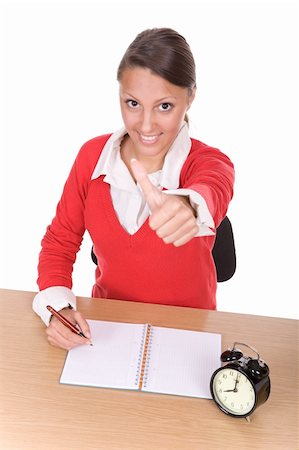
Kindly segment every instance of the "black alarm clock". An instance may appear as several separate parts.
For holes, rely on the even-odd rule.
[[[221,356],[221,361],[225,364],[214,372],[211,378],[210,387],[212,397],[219,409],[230,416],[249,419],[249,417],[257,407],[266,402],[270,394],[270,387],[269,368],[265,362],[261,360],[257,351],[249,345],[235,342],[232,349],[226,350]],[[241,345],[250,349],[255,353],[257,357],[247,357],[235,346]]]

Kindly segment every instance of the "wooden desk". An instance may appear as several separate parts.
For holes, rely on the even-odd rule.
[[[270,367],[271,373],[272,391],[268,402],[256,410],[249,424],[243,419],[230,418],[219,411],[211,400],[119,390],[60,385],[59,380],[66,352],[48,345],[44,331],[44,325],[31,309],[34,293],[8,290],[0,290],[0,356],[1,360],[0,417],[0,449],[7,450],[101,450],[141,450],[145,449],[166,450],[195,450],[254,449],[289,450],[298,449],[298,321],[155,305],[149,305],[111,300],[93,300],[79,297],[78,306],[86,318],[140,323],[149,322],[157,325],[222,333],[223,349],[231,346],[234,341],[241,341],[256,347]]]

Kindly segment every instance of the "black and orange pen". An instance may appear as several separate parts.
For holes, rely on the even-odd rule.
[[[47,308],[59,321],[73,332],[82,337],[86,339],[88,339],[81,330],[80,330],[74,325],[70,322],[50,305],[48,305]],[[91,343],[90,341],[90,345],[94,345]]]

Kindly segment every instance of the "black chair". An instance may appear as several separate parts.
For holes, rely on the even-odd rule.
[[[213,256],[217,274],[217,282],[223,282],[228,280],[234,275],[236,268],[236,256],[234,238],[231,222],[226,215],[216,230],[216,237],[212,253]]]
[[[227,216],[226,216],[220,224],[216,231],[216,237],[212,253],[213,256],[217,274],[217,282],[223,282],[228,280],[234,275],[236,268],[236,256],[233,232],[231,223]],[[97,265],[97,258],[93,251],[93,247],[91,250],[91,257],[93,262]]]

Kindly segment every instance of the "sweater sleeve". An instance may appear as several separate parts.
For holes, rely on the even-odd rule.
[[[48,227],[41,243],[42,247],[39,257],[38,270],[38,278],[37,283],[40,291],[52,286],[63,286],[70,289],[72,288],[72,277],[73,265],[76,259],[76,255],[80,248],[85,230],[84,212],[85,206],[85,202],[92,172],[97,161],[102,147],[99,138],[95,138],[83,145],[78,154],[65,184],[61,198],[57,206],[56,214],[52,222]]]
[[[209,211],[214,221],[216,229],[225,216],[230,202],[232,198],[235,173],[233,164],[228,157],[217,149],[210,147],[200,143],[200,146],[194,146],[182,168],[180,181],[181,187],[191,189],[197,192],[202,196],[206,203]]]

